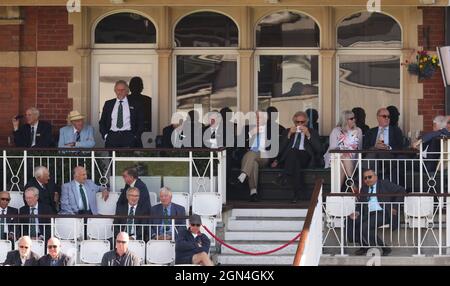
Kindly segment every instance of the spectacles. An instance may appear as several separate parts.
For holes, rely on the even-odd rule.
[[[368,180],[372,179],[373,176],[371,175],[370,176],[366,176],[365,175],[364,180],[370,179]]]
[[[350,118],[347,119],[349,120],[354,120],[356,118],[352,117]]]
[[[295,124],[303,124],[307,121],[295,121]]]
[[[191,226],[200,227],[202,225],[200,224],[191,224]]]
[[[0,198],[1,201],[8,201],[8,202],[12,199],[8,198]]]
[[[390,117],[390,115],[379,115],[379,117],[384,117],[382,118],[389,119]]]
[[[450,121],[447,121],[447,124],[450,124]]]
[[[24,245],[20,246],[19,247],[19,248],[23,249],[27,249],[30,247],[26,246],[22,246]]]
[[[48,245],[47,248],[50,249],[54,248],[55,249],[59,246],[56,245]]]
[[[116,240],[116,243],[123,244],[125,244],[129,241]]]

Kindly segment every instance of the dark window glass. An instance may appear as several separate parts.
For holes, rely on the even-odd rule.
[[[233,20],[226,16],[215,12],[198,12],[187,16],[180,20],[175,29],[175,43],[176,47],[238,47],[238,29]]]
[[[202,104],[204,110],[209,111],[227,106],[235,110],[237,105],[237,55],[189,55],[187,56],[177,56],[177,110],[188,111],[193,109],[195,104]]]
[[[398,23],[393,18],[381,13],[360,12],[346,18],[339,24],[337,33],[338,37],[338,46],[341,47],[378,48],[380,47],[385,48],[401,48],[401,29]]]
[[[305,15],[287,11],[281,11],[283,12],[278,12],[265,17],[258,24],[256,30],[256,47],[320,47],[320,31],[318,26],[313,19]]]
[[[133,13],[118,13],[106,17],[100,21],[95,30],[95,43],[100,44],[116,44],[139,43],[153,44],[156,43],[156,29],[152,22],[148,19],[140,15]]]

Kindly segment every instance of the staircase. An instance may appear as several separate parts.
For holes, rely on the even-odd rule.
[[[224,240],[229,244],[241,250],[252,252],[262,252],[274,249],[284,244],[293,238],[302,230],[307,211],[306,209],[233,209],[224,214],[225,229],[224,232]],[[272,254],[259,256],[243,255],[221,245],[221,252],[217,256],[217,262],[223,265],[292,265],[298,243],[298,239],[296,242],[281,250]]]

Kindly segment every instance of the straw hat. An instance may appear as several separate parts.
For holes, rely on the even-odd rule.
[[[74,110],[70,112],[68,116],[68,120],[71,121],[79,120],[84,119],[84,116],[82,114],[75,110]]]

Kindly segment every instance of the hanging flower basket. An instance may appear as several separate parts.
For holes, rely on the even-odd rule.
[[[439,61],[437,56],[433,56],[429,55],[427,51],[418,51],[416,57],[416,62],[411,63],[411,62],[406,61],[403,65],[407,66],[407,69],[410,74],[417,75],[419,78],[419,80],[430,79],[434,74],[436,70],[439,66]]]

